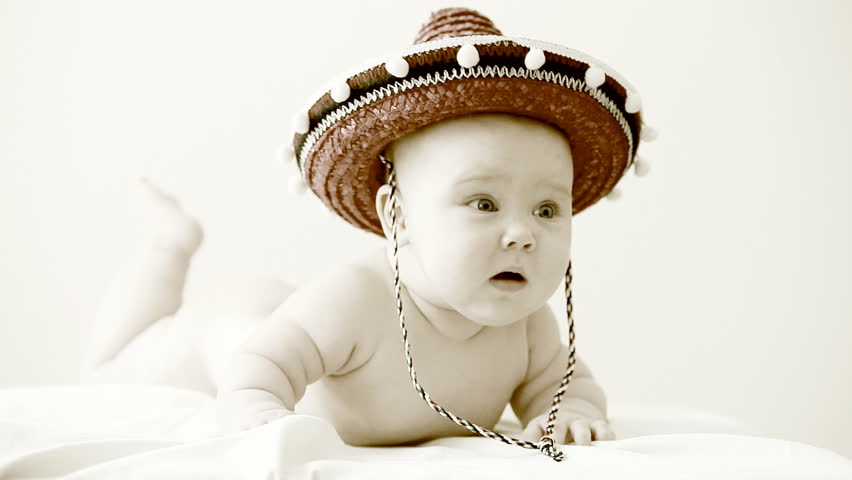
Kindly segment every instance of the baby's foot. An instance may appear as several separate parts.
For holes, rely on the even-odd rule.
[[[170,248],[176,248],[190,254],[196,251],[203,239],[203,230],[199,222],[183,210],[175,197],[163,191],[149,180],[143,177],[138,179],[137,191],[145,221],[145,233],[148,243],[152,245]]]

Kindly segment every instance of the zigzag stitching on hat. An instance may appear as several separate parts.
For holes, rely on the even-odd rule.
[[[600,90],[588,87],[585,81],[559,73],[543,70],[531,70],[523,68],[500,66],[475,67],[447,70],[433,74],[429,73],[422,77],[400,80],[373,90],[327,114],[306,137],[301,149],[298,161],[298,166],[301,172],[304,160],[308,153],[321,135],[335,123],[357,109],[375,102],[387,96],[409,90],[416,87],[427,86],[461,78],[516,77],[539,80],[560,85],[564,87],[588,93],[611,113],[619,123],[628,141],[628,160],[623,173],[629,169],[633,162],[633,139],[628,123],[613,101]]]

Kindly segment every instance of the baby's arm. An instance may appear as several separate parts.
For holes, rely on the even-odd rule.
[[[292,412],[309,384],[326,375],[351,371],[366,362],[375,346],[369,335],[361,334],[372,330],[367,322],[374,321],[363,306],[367,285],[364,276],[371,273],[360,267],[347,265],[342,269],[301,287],[261,323],[233,355],[226,372],[218,387],[217,407],[219,431],[225,433],[251,428]]]
[[[512,408],[526,428],[524,432],[525,439],[536,442],[541,437],[554,396],[564,376],[569,357],[569,347],[562,343],[555,317],[549,306],[545,305],[527,319],[527,335],[529,351],[529,362],[526,376],[523,382],[514,392],[511,401]],[[592,439],[602,440],[615,438],[606,421],[607,410],[605,393],[593,377],[589,367],[575,354],[574,372],[560,403],[553,438],[558,443],[565,443],[572,438],[576,444],[589,444]]]

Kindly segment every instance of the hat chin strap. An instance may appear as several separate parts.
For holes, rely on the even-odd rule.
[[[391,217],[394,265],[394,284],[397,307],[408,370],[414,387],[422,399],[436,412],[474,433],[506,443],[530,449],[537,449],[557,462],[562,460],[564,456],[563,452],[556,447],[552,436],[560,402],[573,375],[575,360],[572,296],[571,294],[572,268],[570,260],[566,274],[565,290],[566,294],[568,331],[569,341],[569,357],[565,375],[554,397],[548,416],[548,423],[545,430],[545,435],[536,443],[509,437],[474,424],[456,415],[434,402],[428,394],[419,383],[413,365],[405,322],[400,291],[396,213],[397,201],[395,195],[396,188],[395,171],[391,162],[386,159],[383,154],[379,154],[379,159],[386,167],[388,171],[388,182],[390,186]]]

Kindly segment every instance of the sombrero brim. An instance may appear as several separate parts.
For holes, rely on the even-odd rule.
[[[404,79],[392,75],[383,61],[346,76],[346,83],[351,91],[346,99],[337,102],[327,91],[308,108],[308,129],[294,135],[293,144],[300,170],[308,186],[327,206],[353,225],[379,235],[383,235],[375,204],[375,192],[385,181],[385,172],[377,157],[391,141],[437,121],[475,113],[498,112],[524,116],[548,123],[564,133],[571,147],[574,164],[573,213],[577,214],[596,202],[612,189],[630,165],[637,148],[641,124],[640,112],[629,113],[624,105],[633,89],[609,67],[579,52],[543,42],[489,35],[448,38],[416,44],[400,54],[410,68]],[[479,59],[473,67],[460,67],[456,57],[461,45],[475,45]],[[545,65],[535,69],[526,68],[524,60],[531,47],[544,51]],[[605,82],[595,88],[586,83],[585,74],[591,66],[606,73]]]

